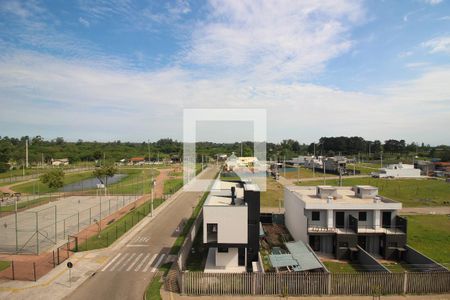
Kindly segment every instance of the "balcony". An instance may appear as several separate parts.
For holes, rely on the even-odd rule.
[[[343,227],[329,227],[310,224],[309,219],[307,222],[307,229],[309,234],[334,234],[332,233],[341,234],[402,234],[406,234],[407,228],[406,219],[398,216],[396,216],[395,221],[395,225],[384,226],[366,225],[358,224],[358,219],[357,219],[350,215],[348,221],[348,225]]]

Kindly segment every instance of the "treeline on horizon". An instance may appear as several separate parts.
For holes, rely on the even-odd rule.
[[[80,140],[73,142],[66,141],[61,137],[50,140],[46,140],[40,136],[31,137],[25,136],[18,138],[4,136],[0,138],[0,169],[5,169],[7,163],[15,166],[23,164],[25,159],[25,142],[29,139],[29,162],[33,165],[40,163],[43,159],[45,163],[49,163],[51,159],[68,158],[71,163],[101,160],[104,156],[108,162],[140,156],[153,161],[165,159],[181,158],[183,151],[183,142],[167,138],[148,143],[123,142],[119,140],[111,142],[86,141]],[[408,143],[404,140],[389,139],[382,142],[378,140],[370,141],[360,137],[323,137],[316,143],[305,144],[292,139],[284,140],[279,143],[268,142],[266,146],[268,159],[289,159],[298,155],[313,154],[315,149],[315,154],[331,156],[338,155],[356,156],[374,160],[379,159],[381,155],[393,155],[399,158],[411,155],[426,158],[437,158],[443,161],[450,161],[450,147],[446,145],[435,146],[413,143]],[[215,157],[218,153],[230,154],[234,151],[236,155],[253,156],[253,142],[244,142],[227,143],[197,142],[196,147],[197,156],[200,161],[202,156]]]

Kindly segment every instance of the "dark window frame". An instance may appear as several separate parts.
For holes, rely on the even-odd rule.
[[[365,211],[360,211],[358,214],[358,221],[367,221],[367,212]]]
[[[311,220],[314,221],[320,221],[320,211],[312,211],[311,214]]]

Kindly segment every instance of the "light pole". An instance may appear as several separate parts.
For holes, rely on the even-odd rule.
[[[151,217],[153,217],[153,209],[154,193],[154,188],[156,184],[156,180],[152,179],[154,178],[152,176],[151,183]]]

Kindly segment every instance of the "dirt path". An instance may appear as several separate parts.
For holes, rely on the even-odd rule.
[[[450,206],[438,206],[434,207],[409,207],[403,208],[400,210],[400,214],[403,215],[420,215],[429,214],[446,215],[446,214],[450,215]]]

